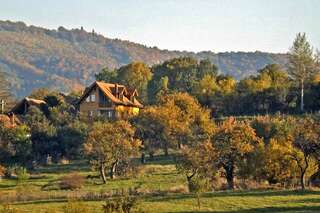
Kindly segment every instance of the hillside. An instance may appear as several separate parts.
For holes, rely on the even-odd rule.
[[[217,65],[222,73],[230,74],[239,79],[254,73],[265,65],[271,63],[286,64],[287,59],[287,55],[258,52],[229,52],[223,53],[203,52],[197,53],[182,51],[175,51],[161,50],[156,47],[149,47],[131,42],[117,39],[110,39],[98,34],[94,32],[88,32],[83,29],[72,29],[70,30],[60,27],[56,30],[50,30],[33,26],[28,26],[21,22],[0,21],[0,68],[8,74],[14,94],[20,97],[29,94],[32,89],[42,87],[47,87],[61,90],[66,92],[71,89],[80,89],[85,85],[92,81],[95,73],[99,72],[102,68],[107,66],[113,68],[135,61],[142,61],[150,65],[160,63],[168,59],[181,56],[191,56],[199,59],[208,58]]]

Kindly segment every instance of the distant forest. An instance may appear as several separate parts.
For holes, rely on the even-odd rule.
[[[288,60],[288,54],[276,54],[260,52],[228,52],[224,53],[204,52],[197,53],[182,51],[175,51],[161,50],[156,47],[148,47],[143,45],[117,39],[111,39],[103,36],[92,30],[83,29],[80,25],[78,29],[68,30],[61,26],[56,30],[50,30],[33,26],[28,26],[22,22],[0,21],[0,69],[5,72],[11,86],[12,91],[16,97],[20,97],[28,95],[34,89],[44,87],[65,92],[72,90],[81,90],[94,80],[95,74],[100,72],[104,68],[114,69],[138,60],[149,66],[157,65],[174,58],[185,57],[191,57],[197,60],[207,59],[217,67],[220,74],[225,74],[233,76],[237,81],[255,73],[268,64],[278,64],[282,67],[286,67]]]

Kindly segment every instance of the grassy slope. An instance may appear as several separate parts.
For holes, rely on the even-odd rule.
[[[240,192],[216,192],[203,194],[201,200],[202,206],[200,210],[197,208],[195,195],[185,194],[174,194],[174,193],[152,197],[142,197],[140,202],[139,207],[149,212],[249,212],[320,212],[320,191],[314,191],[300,192],[296,191],[244,191]],[[145,190],[157,191],[166,191],[175,186],[185,184],[184,177],[177,173],[173,164],[163,159],[144,166],[144,172],[135,178],[128,179],[124,178],[119,180],[109,181],[107,185],[102,185],[99,179],[88,180],[86,184],[79,192],[84,192],[93,191],[97,192],[139,186]],[[51,166],[46,168],[38,169],[37,172],[42,175],[37,179],[29,179],[26,190],[42,193],[59,193],[71,195],[78,192],[55,190],[48,192],[44,192],[39,189],[44,185],[57,182],[60,177],[72,171],[78,171],[83,175],[94,175],[86,164],[82,163],[68,165]],[[58,200],[42,200],[16,203],[12,206],[26,212],[61,212],[67,201],[65,198]],[[10,193],[18,189],[14,180],[4,180],[0,182],[0,196],[5,196],[6,193]],[[101,209],[103,202],[99,201],[89,201],[84,204],[97,212]]]

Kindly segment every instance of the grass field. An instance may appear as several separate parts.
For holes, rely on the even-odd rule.
[[[238,191],[230,192],[226,191],[205,193],[201,194],[201,208],[198,209],[196,195],[173,190],[178,186],[182,187],[186,185],[184,177],[176,172],[175,167],[170,159],[160,158],[155,161],[143,166],[143,172],[137,174],[132,178],[122,178],[110,181],[106,184],[102,184],[98,178],[87,179],[85,185],[80,190],[76,191],[53,189],[44,191],[42,187],[46,185],[53,185],[59,181],[60,177],[73,171],[75,171],[84,176],[95,175],[85,162],[77,162],[67,165],[53,165],[35,170],[31,179],[22,187],[17,185],[15,180],[4,180],[0,181],[0,200],[13,194],[18,195],[20,193],[30,195],[37,195],[26,201],[14,202],[10,204],[10,208],[14,208],[23,212],[64,212],[65,205],[76,202],[94,212],[101,212],[104,201],[93,200],[91,201],[70,201],[74,195],[80,194],[105,192],[124,189],[125,188],[136,187],[145,192],[157,192],[152,195],[147,193],[139,198],[138,204],[136,208],[148,212],[238,212],[242,213],[261,212],[320,212],[320,191],[306,191],[304,192],[291,190],[263,191],[258,190],[254,191]],[[5,201],[0,209],[3,208]]]

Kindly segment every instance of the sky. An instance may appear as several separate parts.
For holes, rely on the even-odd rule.
[[[175,50],[224,52],[229,51],[262,51],[278,53],[287,52],[298,32],[305,32],[312,46],[320,49],[320,0],[0,0],[0,20],[22,21],[29,25],[39,26],[51,29],[57,29],[60,25],[70,29],[83,26],[85,30],[97,32],[109,38],[118,38],[164,49]]]

